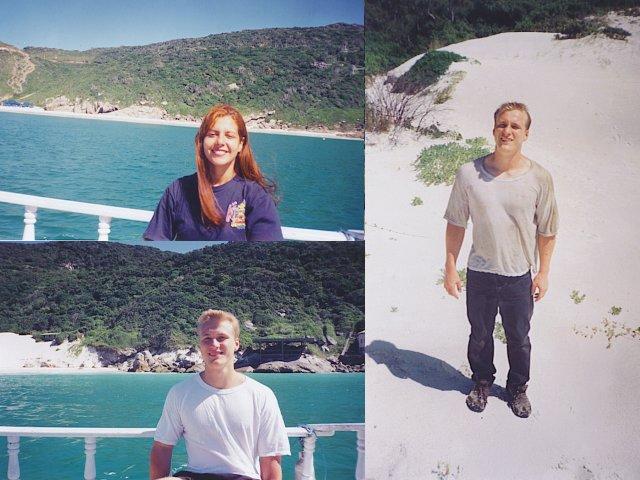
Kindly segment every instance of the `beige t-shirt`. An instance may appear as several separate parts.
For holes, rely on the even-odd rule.
[[[484,156],[464,165],[458,170],[444,218],[451,224],[466,228],[469,216],[473,224],[473,241],[468,262],[468,269],[508,276],[519,276],[537,268],[537,235],[548,236],[556,235],[558,230],[558,214],[551,175],[542,167],[532,160],[529,170],[517,177],[505,178],[496,178],[484,168]]]

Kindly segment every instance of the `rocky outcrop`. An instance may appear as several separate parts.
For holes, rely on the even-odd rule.
[[[44,109],[48,111],[58,111],[89,114],[100,114],[113,112],[118,110],[117,106],[105,101],[96,101],[84,100],[76,97],[73,101],[64,96],[61,96],[46,100]]]
[[[334,366],[327,360],[317,357],[311,355],[303,354],[299,359],[288,362],[276,361],[264,363],[258,366],[255,370],[255,372],[260,373],[270,372],[277,373],[327,373],[334,372],[335,370]]]

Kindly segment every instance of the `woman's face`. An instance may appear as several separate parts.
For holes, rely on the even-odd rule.
[[[222,171],[227,170],[229,166],[233,167],[237,155],[242,149],[244,139],[240,138],[237,125],[231,116],[225,116],[217,119],[205,136],[203,143],[204,154],[216,171]]]

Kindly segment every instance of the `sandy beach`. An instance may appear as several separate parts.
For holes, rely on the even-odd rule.
[[[506,33],[442,48],[465,56],[469,60],[452,64],[448,73],[465,72],[449,99],[434,115],[442,130],[458,131],[466,139],[483,136],[492,147],[492,113],[503,101],[518,100],[528,105],[534,120],[523,153],[543,165],[553,175],[560,214],[560,227],[547,296],[536,305],[531,329],[532,367],[529,392],[534,414],[527,420],[515,417],[501,397],[508,368],[505,345],[496,340],[496,385],[486,410],[480,414],[469,411],[464,400],[472,384],[465,351],[468,337],[464,292],[459,301],[448,296],[438,282],[444,263],[444,213],[451,186],[428,187],[418,181],[412,163],[424,147],[452,140],[435,140],[404,132],[395,144],[385,135],[366,135],[367,332],[367,480],[396,479],[547,479],[554,480],[637,479],[640,468],[637,451],[640,446],[640,375],[640,339],[628,333],[608,340],[607,336],[640,327],[640,300],[635,290],[640,264],[640,222],[636,212],[640,205],[640,100],[640,25],[638,19],[614,17],[612,23],[633,33],[626,42],[597,37],[558,41],[549,33]],[[470,245],[468,232],[457,266],[465,267]],[[412,198],[419,197],[424,204],[412,207]]]
[[[49,111],[39,107],[34,107],[28,108],[4,106],[0,105],[0,112],[39,115],[56,117],[121,122],[145,124],[177,126],[183,127],[198,128],[201,122],[195,122],[144,117],[136,117],[120,113],[117,111],[111,113],[99,114],[76,113],[63,111]],[[293,135],[326,138],[362,141],[362,138],[357,138],[356,135],[362,135],[362,132],[347,132],[343,133],[329,132],[323,132],[289,129],[264,129],[248,128],[249,132],[286,135]]]
[[[6,332],[0,332],[0,375],[9,374],[40,373],[80,373],[117,372],[117,369],[102,367],[96,352],[83,346],[78,352],[77,342],[64,342],[59,345],[53,345],[51,341],[36,342],[31,335],[22,335]]]

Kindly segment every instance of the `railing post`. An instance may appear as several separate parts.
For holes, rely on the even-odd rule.
[[[357,438],[356,442],[357,450],[357,460],[355,476],[356,480],[365,480],[365,430],[366,429],[362,428],[357,431]]]
[[[86,458],[84,472],[84,480],[96,480],[96,466],[95,462],[96,442],[96,437],[85,437],[85,452]]]
[[[110,231],[110,227],[111,217],[105,216],[99,216],[98,235],[98,241],[108,241]]]
[[[37,220],[37,207],[33,206],[25,206],[24,221],[23,241],[35,241],[35,224]]]
[[[20,437],[16,436],[8,436],[7,439],[8,463],[8,467],[7,476],[8,480],[19,480],[20,476],[19,457],[18,459]]]
[[[301,445],[301,449],[298,460],[295,467],[295,480],[315,480],[315,474],[313,457],[315,449],[316,437],[314,433],[311,433],[305,437],[301,437],[299,440]]]

